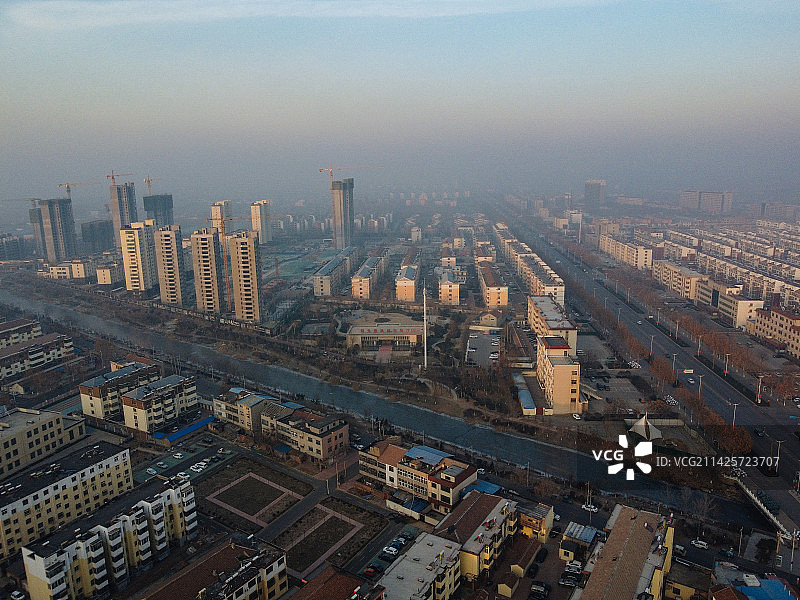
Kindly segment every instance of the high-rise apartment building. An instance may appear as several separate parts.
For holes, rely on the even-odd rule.
[[[157,229],[154,233],[155,252],[161,303],[166,304],[183,305],[183,292],[186,273],[180,226],[176,225],[169,225]]]
[[[606,180],[593,179],[595,180],[587,180],[585,183],[584,203],[589,207],[593,206],[604,205],[606,200]]]
[[[261,262],[260,251],[256,232],[249,231],[238,233],[228,237],[229,251],[232,281],[232,292],[236,319],[251,322],[260,322],[261,318],[260,284],[261,280]]]
[[[130,227],[122,228],[120,232],[122,247],[123,265],[127,290],[146,294],[158,285],[158,275],[156,264],[153,221],[133,222]]]
[[[134,222],[138,221],[134,184],[131,182],[118,185],[110,185],[110,205],[115,238],[117,247],[121,247],[121,242],[120,229],[129,227]]]
[[[209,313],[220,313],[224,299],[223,292],[223,287],[224,268],[218,232],[215,228],[204,228],[192,234],[191,241],[192,257],[197,308],[200,312]]]
[[[351,177],[340,181],[333,181],[331,189],[333,223],[332,225],[333,231],[334,247],[338,249],[343,249],[351,245],[354,216],[353,195],[354,181]]]
[[[88,254],[100,253],[115,248],[115,239],[112,221],[106,220],[96,220],[88,222],[81,223],[81,234],[84,252]]]
[[[56,198],[58,199],[39,200],[39,206],[41,218],[41,233],[44,246],[44,253],[48,263],[55,264],[75,256],[77,252],[77,241],[73,216],[71,199],[67,198]]]
[[[732,207],[732,192],[714,192],[692,191],[681,191],[679,198],[679,203],[681,208],[693,212],[698,212],[704,214],[730,214]]]
[[[259,244],[265,244],[272,241],[272,233],[270,215],[270,210],[271,200],[261,200],[251,204],[251,210],[252,230],[257,232]]]
[[[29,209],[29,220],[33,228],[36,247],[36,251],[39,256],[45,256],[45,248],[42,219],[42,212],[40,207],[36,207]]]
[[[231,202],[230,200],[224,200],[213,203],[211,206],[211,211],[212,227],[216,228],[218,232],[224,232],[227,228],[224,221],[233,217]]]
[[[143,197],[143,204],[148,220],[152,219],[155,223],[156,228],[161,228],[174,224],[173,207],[173,198],[171,194],[161,194],[159,195],[151,195]]]

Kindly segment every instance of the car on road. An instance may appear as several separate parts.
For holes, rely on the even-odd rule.
[[[695,379],[691,377],[690,376],[687,380],[687,383],[692,384],[692,385],[695,384]]]
[[[498,352],[493,352],[489,354],[489,358],[492,359],[498,359],[499,357],[499,356]]]
[[[184,458],[184,457],[183,453],[179,452],[175,453],[174,452],[173,457],[176,459],[180,459]]]
[[[766,434],[764,429],[760,429],[756,430],[757,437],[765,437]]]
[[[168,466],[165,462],[161,461],[160,461],[155,465],[162,469],[164,469],[168,467]]]
[[[499,342],[497,341],[493,341],[492,343],[491,341],[491,346],[499,346]]]
[[[147,468],[146,471],[147,474],[152,475],[156,475],[157,473],[157,471],[155,469],[151,468]]]
[[[25,600],[26,596],[25,595],[22,591],[18,590],[14,590],[10,595],[11,600]]]
[[[581,420],[581,415],[577,413],[573,413],[572,416],[574,420]]]
[[[560,514],[556,513],[555,513],[553,518],[554,518],[555,521],[560,521],[561,519],[561,518]]]
[[[638,325],[642,325],[644,323],[640,320],[638,320],[637,323]]]
[[[704,550],[708,549],[709,546],[707,542],[703,540],[699,539],[693,539],[690,543],[691,543],[691,545],[699,549],[703,549]]]
[[[592,504],[588,504],[584,503],[581,507],[583,510],[594,513],[597,513],[599,509],[594,505]]]
[[[469,337],[471,339],[477,338],[478,337],[477,334],[470,334]]]

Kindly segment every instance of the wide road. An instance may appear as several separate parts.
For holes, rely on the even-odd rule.
[[[800,502],[793,489],[793,480],[800,467],[800,443],[794,433],[797,428],[794,417],[798,412],[794,407],[786,408],[774,402],[771,406],[757,405],[696,358],[696,345],[681,346],[669,335],[656,326],[648,316],[637,311],[595,279],[603,277],[602,273],[588,269],[588,273],[568,256],[530,229],[520,227],[523,241],[540,251],[554,270],[582,282],[586,290],[603,303],[625,323],[632,334],[649,350],[651,341],[654,355],[674,357],[679,381],[694,392],[700,393],[703,400],[730,424],[733,419],[733,404],[737,404],[736,411],[736,427],[745,426],[753,435],[753,456],[761,457],[772,456],[779,458],[779,477],[767,477],[758,468],[746,468],[750,485],[754,485],[771,495],[796,524],[800,524]],[[684,368],[693,370],[693,374],[683,374]],[[642,361],[642,368],[647,372],[647,363]],[[764,437],[757,435],[756,431],[762,432]],[[666,330],[673,331],[672,324]],[[689,383],[690,378],[694,380],[694,384]]]

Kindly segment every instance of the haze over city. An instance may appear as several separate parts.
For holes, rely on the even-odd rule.
[[[546,194],[580,190],[586,177],[607,178],[611,194],[648,195],[688,188],[730,189],[743,199],[754,193],[791,201],[798,195],[800,166],[794,142],[800,132],[798,6],[795,2],[697,2],[688,9],[670,2],[575,2],[559,2],[203,2],[5,2],[0,10],[2,98],[0,168],[0,198],[55,197],[59,181],[100,181],[109,170],[161,177],[158,189],[174,193],[177,204],[222,199],[327,200],[329,187],[317,168],[329,165],[383,164],[384,169],[358,172],[357,194],[412,189],[524,189]],[[75,192],[76,211],[87,203],[100,209],[108,193],[102,185]]]

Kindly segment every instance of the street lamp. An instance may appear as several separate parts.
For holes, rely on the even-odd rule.
[[[700,400],[701,399],[702,385],[703,374],[699,374],[698,376],[699,380],[698,393],[698,400]]]
[[[675,331],[675,338],[677,341],[678,337],[678,332],[679,322],[679,318],[677,318],[676,321],[675,326],[676,324]]]
[[[620,319],[621,307],[619,307],[618,310],[618,324],[620,323]]]
[[[701,345],[702,335],[699,335],[698,338],[698,342],[697,355],[700,356],[701,354]]]
[[[785,440],[775,440],[778,445],[777,454],[775,462],[775,471],[777,474],[778,470],[778,466],[780,457],[780,453],[781,445],[784,441]]]
[[[655,334],[651,335],[650,350],[649,354],[652,359],[653,351],[653,347],[654,335]]]
[[[733,412],[732,423],[731,428],[734,429],[735,427],[736,414],[736,410],[739,404],[738,402],[734,403],[730,402],[730,400],[729,399],[728,404],[733,407]]]
[[[659,324],[660,324],[660,309],[661,308],[657,309],[657,319],[656,323]]]
[[[725,364],[724,375],[727,376],[729,372],[728,369],[728,362],[730,354],[731,353],[725,353]]]
[[[757,399],[757,404],[761,404],[761,394],[762,380],[764,376],[765,375],[761,374],[759,375],[758,376],[758,387],[756,401]]]

